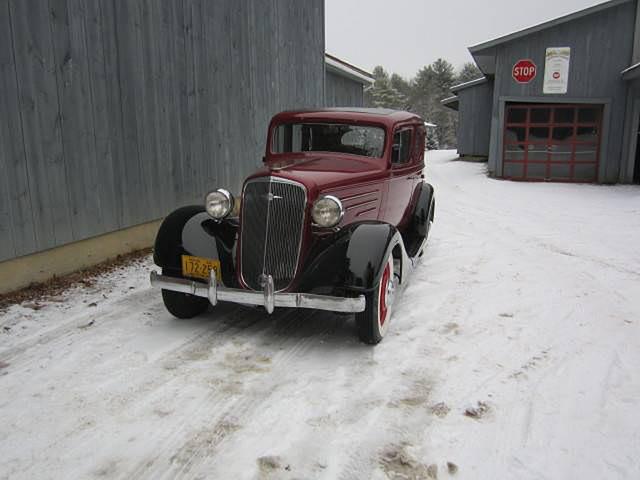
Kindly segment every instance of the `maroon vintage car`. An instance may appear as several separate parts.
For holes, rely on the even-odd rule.
[[[194,317],[220,301],[264,306],[269,314],[277,307],[308,308],[355,313],[359,336],[366,343],[377,344],[386,333],[398,287],[404,286],[416,262],[422,254],[434,216],[435,201],[433,187],[424,181],[425,126],[422,119],[412,113],[391,110],[344,108],[280,113],[273,118],[269,126],[264,167],[247,178],[238,201],[230,192],[221,188],[208,193],[203,206],[187,206],[174,211],[162,223],[155,242],[154,260],[163,273],[151,272],[151,283],[161,289],[165,306],[176,318]]]

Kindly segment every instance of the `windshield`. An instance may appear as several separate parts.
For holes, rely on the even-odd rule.
[[[314,123],[279,124],[274,132],[272,144],[272,153],[306,152],[313,151],[322,152],[336,152],[378,158],[382,157],[384,145],[384,130],[378,127],[344,124]]]

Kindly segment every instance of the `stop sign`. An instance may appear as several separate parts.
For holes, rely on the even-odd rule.
[[[512,70],[512,76],[516,82],[525,84],[530,82],[536,77],[537,69],[536,65],[532,60],[526,59],[522,59],[515,63]]]

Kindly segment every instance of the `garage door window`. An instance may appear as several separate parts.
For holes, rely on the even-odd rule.
[[[507,106],[504,136],[503,177],[513,179],[588,182],[597,181],[598,155],[600,142],[602,106],[567,105],[512,104]]]

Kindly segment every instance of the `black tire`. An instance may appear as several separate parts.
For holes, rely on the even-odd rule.
[[[384,337],[387,333],[393,305],[393,291],[395,290],[396,280],[394,272],[394,267],[393,256],[389,252],[380,280],[372,292],[366,294],[366,307],[364,311],[356,314],[356,323],[359,337],[362,342],[373,345],[378,344]]]
[[[180,319],[187,319],[192,318],[206,311],[209,305],[208,299],[188,294],[163,289],[162,294],[163,302],[167,310],[174,316]]]

